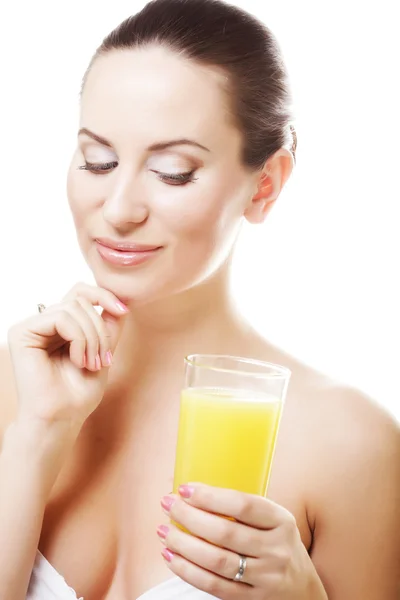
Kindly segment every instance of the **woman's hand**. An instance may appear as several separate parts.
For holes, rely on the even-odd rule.
[[[117,344],[122,326],[123,316],[129,311],[112,292],[101,288],[80,283],[73,288],[60,303],[48,307],[41,313],[13,326],[9,331],[8,340],[14,370],[19,403],[18,419],[26,422],[30,420],[51,424],[61,422],[73,427],[78,431],[88,416],[97,408],[103,396],[107,380],[108,367],[112,364],[112,354]],[[93,306],[99,306],[103,308],[101,316]]]
[[[282,507],[262,497],[225,489],[216,488],[200,484],[192,484],[179,487],[179,496],[170,495],[163,498],[161,503],[164,510],[172,520],[185,528],[191,535],[173,525],[159,527],[157,533],[165,547],[161,553],[171,571],[195,587],[223,600],[245,599],[272,600],[328,600],[325,592],[301,539],[294,517]],[[246,557],[246,565],[242,580],[238,583],[234,579],[239,570],[241,556]],[[231,516],[230,520],[218,515]]]

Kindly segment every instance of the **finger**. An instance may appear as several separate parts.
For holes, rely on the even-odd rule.
[[[84,307],[78,298],[61,306],[78,322],[84,333],[86,341],[86,367],[90,370],[94,372],[101,369],[101,363],[99,355],[99,335],[91,313],[95,313],[96,312],[92,305],[88,302],[88,308]]]
[[[86,312],[94,327],[97,333],[97,338],[98,342],[97,346],[97,354],[96,358],[101,362],[101,365],[107,367],[111,365],[112,358],[111,347],[111,335],[103,319],[94,308],[92,304],[84,297],[78,297],[77,300],[82,307]]]
[[[112,354],[116,347],[123,328],[124,316],[121,312],[119,315],[112,314],[105,309],[104,308],[100,316],[98,315],[102,320],[106,328],[106,335],[109,340],[110,349]],[[44,314],[48,315],[56,312],[61,309],[63,309],[71,304],[71,298],[69,300],[59,304],[50,305],[40,316],[39,319],[43,319]],[[36,325],[38,318],[36,315],[35,320]],[[72,301],[78,301],[77,297]],[[93,309],[96,314],[99,313]]]
[[[209,486],[202,484],[194,483],[189,485],[185,484],[180,486],[179,491],[181,498],[187,503],[205,511],[233,518],[241,523],[264,530],[276,528],[288,520],[293,520],[293,516],[285,509],[281,506],[264,497],[228,489]]]
[[[239,570],[240,562],[240,555],[215,546],[182,531],[171,525],[169,526],[160,526],[157,531],[159,538],[174,554],[178,554],[193,563],[205,569],[229,580],[233,580]],[[242,581],[254,585],[257,583],[257,559],[251,558],[246,560],[246,568]]]
[[[257,558],[262,555],[265,544],[262,531],[220,516],[206,512],[188,504],[181,499],[171,495],[166,498],[172,499],[168,507],[164,497],[161,503],[165,511],[175,523],[182,525],[182,527],[195,536],[218,546],[242,555]]]
[[[66,342],[70,342],[69,353],[70,359],[73,364],[79,368],[83,368],[86,346],[86,338],[83,329],[73,316],[65,310],[60,310],[54,313],[43,314],[43,318],[41,318],[39,326],[35,327],[35,334],[47,338],[51,338],[57,335]]]
[[[73,300],[79,297],[85,298],[94,306],[100,306],[111,314],[117,317],[128,313],[129,311],[128,307],[124,304],[110,291],[96,286],[92,286],[84,283],[78,283],[71,289],[63,299],[63,302]]]
[[[243,600],[244,594],[253,588],[244,583],[230,581],[206,570],[192,563],[181,556],[172,552],[166,547],[162,552],[165,563],[173,573],[194,587],[203,591],[209,594],[213,597],[223,600]]]
[[[69,356],[72,363],[79,368],[83,369],[87,367],[86,350],[86,344],[85,339],[74,339],[70,344],[69,352]]]

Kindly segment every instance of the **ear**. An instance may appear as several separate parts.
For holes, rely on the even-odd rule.
[[[293,169],[294,161],[292,153],[285,148],[281,148],[267,161],[262,171],[257,177],[256,190],[244,212],[244,216],[250,223],[257,224],[264,222],[264,221],[288,179]]]

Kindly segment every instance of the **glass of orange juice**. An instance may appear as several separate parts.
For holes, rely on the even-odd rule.
[[[268,485],[279,426],[291,372],[285,367],[248,358],[219,355],[190,355],[185,360],[185,385],[181,395],[180,413],[174,479],[174,493],[181,484],[197,482],[263,496],[267,494]]]

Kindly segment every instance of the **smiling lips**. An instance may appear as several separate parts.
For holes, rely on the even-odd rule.
[[[118,266],[128,267],[141,264],[155,255],[161,248],[160,246],[153,246],[133,243],[119,242],[106,238],[96,238],[97,251],[104,260],[109,263]]]

